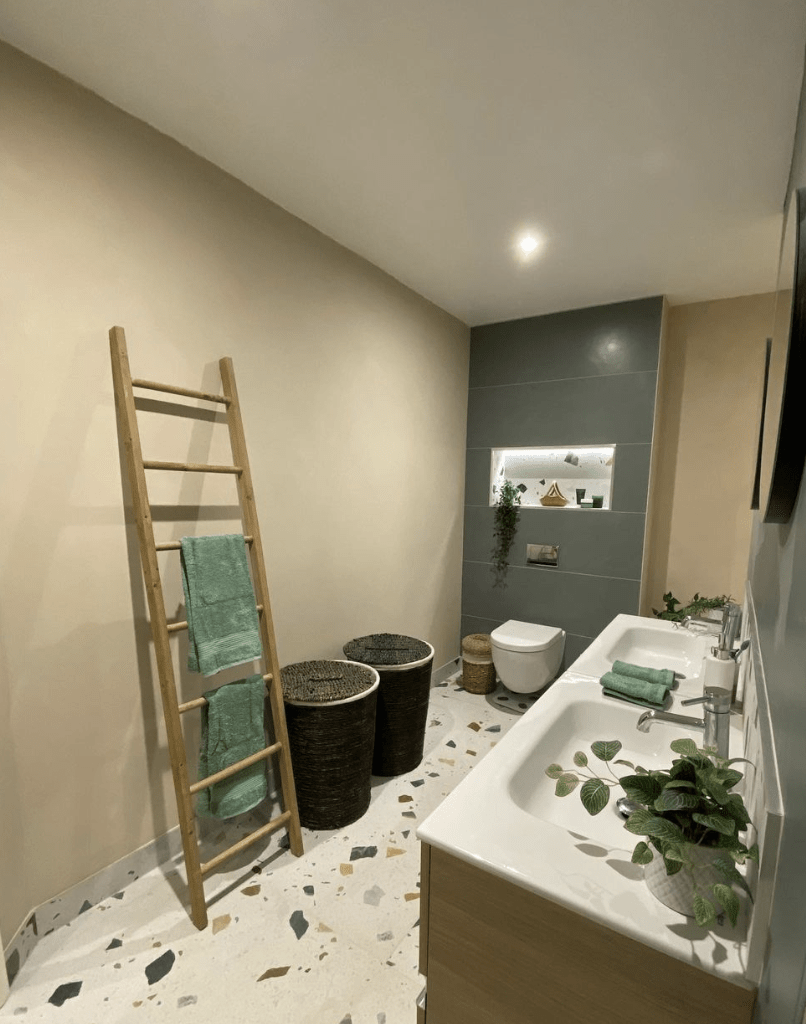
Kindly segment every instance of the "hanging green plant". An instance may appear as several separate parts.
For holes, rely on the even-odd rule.
[[[509,566],[509,556],[517,530],[520,516],[521,491],[508,480],[504,480],[500,488],[494,516],[494,546],[491,557],[494,579],[493,586],[506,587],[506,577]]]

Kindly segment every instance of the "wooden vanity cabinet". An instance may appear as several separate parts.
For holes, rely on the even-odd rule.
[[[756,991],[742,988],[618,933],[431,846],[422,843],[420,971],[427,979],[426,1012],[418,1011],[418,1024],[645,1024],[750,1024]]]

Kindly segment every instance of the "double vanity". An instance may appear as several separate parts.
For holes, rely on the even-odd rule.
[[[613,799],[597,817],[588,816],[576,793],[559,800],[544,769],[554,762],[571,769],[575,750],[589,752],[592,741],[618,739],[624,744],[619,756],[650,769],[667,767],[674,756],[668,746],[674,738],[689,737],[702,746],[703,731],[692,724],[651,721],[647,732],[637,727],[644,708],[604,696],[598,680],[617,659],[655,668],[670,668],[683,677],[672,694],[671,712],[699,718],[702,707],[681,707],[683,699],[702,696],[701,663],[715,638],[683,630],[666,621],[619,615],[418,829],[423,858],[420,968],[427,980],[427,1002],[419,1018],[430,1024],[599,1024],[708,1022],[712,1024],[750,1024],[758,980],[748,963],[749,912],[744,908],[735,929],[726,923],[705,931],[657,901],[643,883],[643,867],[630,863],[636,837],[625,830]],[[746,740],[742,714],[733,713],[730,728],[730,757],[742,756]]]

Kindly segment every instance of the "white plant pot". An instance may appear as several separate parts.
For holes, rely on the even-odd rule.
[[[713,867],[713,862],[726,854],[725,850],[712,847],[703,847],[691,845],[686,850],[692,865],[684,865],[679,872],[668,876],[663,859],[659,853],[653,849],[653,860],[645,866],[645,882],[651,893],[662,903],[674,911],[689,917],[694,917],[693,906],[693,898],[696,890],[716,904],[718,913],[722,908],[707,890],[713,883],[724,882],[724,877]]]

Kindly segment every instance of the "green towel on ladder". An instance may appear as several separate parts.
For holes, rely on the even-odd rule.
[[[188,669],[209,676],[223,669],[263,657],[254,591],[248,568],[243,534],[181,538],[182,581],[185,597],[189,640]]]
[[[199,779],[208,777],[266,747],[264,722],[265,683],[262,676],[255,675],[243,680],[223,685],[204,694],[209,704],[202,708],[202,731],[199,761]],[[199,792],[196,805],[197,814],[219,818],[227,818],[249,811],[265,799],[267,795],[266,761],[262,760]]]

